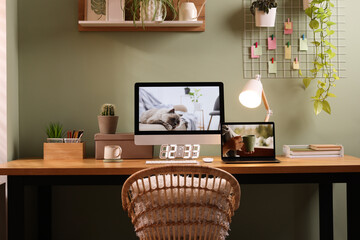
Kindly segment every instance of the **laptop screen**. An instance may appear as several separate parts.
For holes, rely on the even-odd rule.
[[[251,123],[223,123],[221,131],[221,142],[222,146],[221,151],[222,158],[225,162],[227,160],[232,161],[230,160],[242,161],[275,159],[275,128],[273,122],[253,122]]]

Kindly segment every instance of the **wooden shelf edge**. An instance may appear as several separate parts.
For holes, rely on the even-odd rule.
[[[82,20],[78,21],[79,25],[83,26],[84,27],[129,27],[142,28],[143,26],[148,27],[198,27],[202,26],[204,22],[202,21],[165,21],[161,22],[149,21],[144,21],[143,23],[140,21],[135,21],[136,26],[133,21],[116,22],[102,21],[80,21]]]

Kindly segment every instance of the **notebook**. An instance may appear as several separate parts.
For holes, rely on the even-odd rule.
[[[226,163],[270,163],[281,162],[276,159],[275,146],[275,129],[274,122],[233,122],[231,123],[222,123],[221,132],[221,152],[222,160]]]

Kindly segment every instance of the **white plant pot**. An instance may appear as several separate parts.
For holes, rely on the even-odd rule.
[[[201,111],[202,110],[202,106],[201,103],[196,102],[192,103],[194,104],[194,112],[197,111]]]
[[[257,7],[255,10],[255,19],[256,27],[275,27],[276,13],[277,8],[272,8],[270,9],[268,14],[263,11],[259,11],[259,10]]]
[[[163,8],[162,3],[161,1],[155,0],[149,0],[147,5],[143,6],[144,5],[142,1],[140,7],[140,19],[143,21],[162,21],[164,20],[162,8]]]

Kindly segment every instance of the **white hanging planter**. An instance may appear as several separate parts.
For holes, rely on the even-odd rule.
[[[149,0],[147,4],[142,4],[145,2],[141,2],[140,13],[140,20],[145,21],[162,21],[164,20],[162,8],[162,2],[158,0]]]
[[[255,11],[255,19],[256,27],[275,27],[276,13],[277,8],[273,8],[269,9],[269,13],[267,13],[256,8]]]

